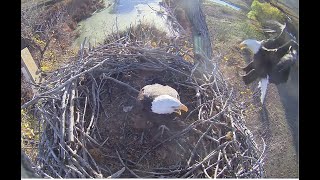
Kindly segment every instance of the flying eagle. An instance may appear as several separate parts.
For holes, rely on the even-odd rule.
[[[244,83],[247,85],[253,82],[254,80],[259,79],[259,87],[261,90],[261,101],[263,104],[265,94],[266,94],[267,85],[270,81],[270,83],[278,84],[286,82],[289,76],[290,68],[296,61],[298,57],[297,53],[298,49],[298,44],[295,40],[291,39],[286,42],[284,42],[287,36],[285,36],[285,25],[278,24],[276,25],[280,26],[281,32],[276,38],[272,39],[264,40],[260,41],[253,39],[247,39],[240,43],[240,48],[248,48],[253,54],[253,59],[246,67],[242,68],[246,74],[242,76]]]
[[[147,121],[149,121],[155,126],[161,127],[165,127],[172,122],[176,115],[181,115],[181,110],[187,112],[188,110],[187,106],[186,106],[180,102],[180,97],[177,91],[173,88],[169,86],[165,86],[160,84],[153,84],[151,85],[147,85],[143,87],[140,91],[138,96],[136,100],[135,108],[136,116],[134,120],[134,127],[137,128],[142,129],[146,128]]]
[[[251,50],[252,53],[254,54],[253,59],[247,66],[243,68],[246,74],[242,77],[246,85],[251,83],[258,78],[266,78],[268,74],[271,83],[277,84],[284,83],[288,77],[289,73],[283,73],[277,70],[285,68],[282,72],[289,72],[290,68],[294,63],[297,59],[297,49],[298,47],[295,41],[291,40],[281,46],[277,48],[269,49],[264,46],[265,40],[259,41],[252,39],[248,39],[243,41],[240,45],[241,49],[245,47]]]

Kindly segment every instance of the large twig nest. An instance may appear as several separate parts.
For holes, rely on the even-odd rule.
[[[104,45],[94,49],[82,48],[76,61],[52,73],[39,88],[39,95],[29,102],[22,106],[23,108],[33,105],[38,118],[41,122],[43,131],[39,144],[39,152],[36,163],[39,174],[44,177],[78,178],[99,177],[211,177],[256,178],[263,177],[263,163],[264,145],[260,151],[253,140],[252,134],[245,126],[241,108],[233,99],[233,90],[223,78],[215,64],[206,69],[198,63],[186,62],[175,47],[149,49],[140,47],[135,43],[130,43],[129,39],[122,38],[122,40]],[[147,128],[141,141],[141,131],[133,128],[133,118],[137,117],[132,109],[139,89],[148,84],[159,83],[166,84],[174,88],[179,92],[181,100],[189,108],[189,112],[175,119],[175,123],[179,123],[179,128],[171,128],[160,136],[155,136],[159,130],[153,127]]]

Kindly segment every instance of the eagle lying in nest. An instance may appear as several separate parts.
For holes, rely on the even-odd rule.
[[[186,106],[180,102],[180,97],[177,91],[173,88],[167,85],[166,86],[159,84],[154,84],[150,85],[147,85],[142,88],[139,93],[134,107],[135,116],[133,120],[134,122],[134,128],[141,129],[145,129],[148,121],[152,123],[154,127],[162,128],[162,134],[164,129],[168,129],[167,125],[171,124],[176,115],[181,115],[181,110],[187,112],[188,110],[187,106]]]

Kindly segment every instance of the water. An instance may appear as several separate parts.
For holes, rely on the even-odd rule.
[[[299,16],[299,0],[278,0],[277,3],[281,3],[285,5],[292,10],[295,14],[295,15]]]
[[[119,2],[117,2],[117,4],[115,8],[115,12],[118,14],[123,14],[130,13],[135,10],[136,6],[143,5],[141,6],[149,4],[161,2],[158,0],[119,0]]]
[[[227,2],[220,0],[209,0],[211,1],[218,4],[224,5],[238,11],[239,10],[241,9],[237,7],[231,4],[230,4]]]
[[[129,27],[132,25],[138,24],[141,22],[147,23],[151,25],[155,25],[158,29],[166,32],[170,34],[168,26],[166,22],[166,17],[158,15],[156,11],[163,11],[158,3],[162,0],[120,0],[113,5],[109,7],[104,9],[90,17],[80,22],[78,28],[75,30],[78,31],[80,35],[75,41],[73,45],[78,46],[82,43],[85,37],[94,45],[98,45],[99,43],[103,43],[105,37],[113,32],[122,31]],[[105,1],[106,4],[114,1],[106,0]]]

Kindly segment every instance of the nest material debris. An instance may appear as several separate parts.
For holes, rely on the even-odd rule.
[[[33,107],[38,119],[42,123],[43,130],[39,143],[39,152],[35,163],[37,172],[42,177],[65,178],[104,178],[108,177],[171,178],[217,178],[260,178],[264,176],[263,169],[265,143],[259,148],[254,141],[253,136],[245,126],[241,106],[233,99],[233,90],[223,78],[217,66],[213,65],[213,69],[205,70],[198,64],[185,61],[181,55],[178,48],[144,48],[130,41],[128,36],[119,41],[111,42],[93,49],[82,46],[76,61],[48,75],[46,81],[39,86],[39,94],[30,101],[24,104],[22,108]],[[174,120],[181,124],[177,129],[171,128],[161,136],[153,137],[157,130],[151,127],[145,131],[143,142],[140,137],[142,132],[132,127],[133,110],[134,102],[139,89],[147,84],[151,84],[157,82],[172,86],[179,92],[182,102],[186,104],[190,111]]]

